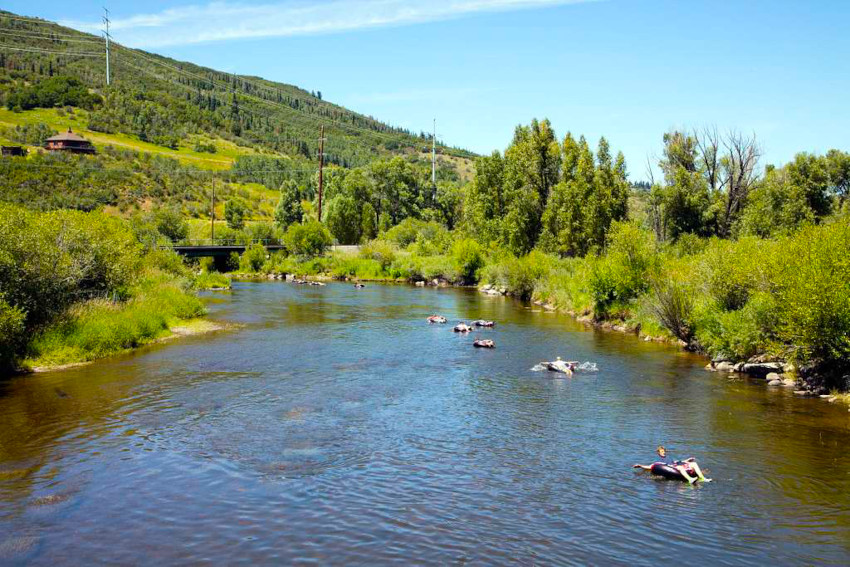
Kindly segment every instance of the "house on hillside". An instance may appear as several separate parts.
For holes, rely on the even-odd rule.
[[[27,155],[27,150],[20,146],[3,146],[0,148],[0,152],[3,157],[11,157],[18,156],[23,157]]]
[[[59,134],[48,138],[45,145],[46,149],[50,151],[63,151],[77,153],[94,154],[96,151],[93,145],[89,141],[75,133],[69,128],[68,132]]]

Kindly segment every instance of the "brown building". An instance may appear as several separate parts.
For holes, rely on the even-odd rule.
[[[76,153],[94,154],[96,150],[90,142],[77,134],[73,133],[69,127],[68,133],[62,133],[47,139],[45,147],[50,151],[64,151]]]
[[[10,157],[15,156],[20,156],[22,157],[27,155],[27,150],[20,146],[1,146],[0,151],[4,157],[6,156]]]

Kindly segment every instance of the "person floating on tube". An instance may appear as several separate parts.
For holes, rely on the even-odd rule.
[[[694,458],[690,458],[683,460],[671,460],[667,459],[667,453],[664,446],[659,446],[656,452],[662,460],[655,462],[650,465],[645,465],[635,464],[632,468],[638,468],[649,471],[655,475],[676,480],[685,480],[693,485],[696,481],[709,482],[712,480],[706,478]]]

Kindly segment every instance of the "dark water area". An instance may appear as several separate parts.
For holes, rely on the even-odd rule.
[[[242,324],[241,328],[178,341],[77,369],[15,378],[0,385],[0,563],[41,565],[88,564],[435,564],[644,564],[667,561],[707,564],[848,564],[850,555],[850,417],[846,408],[702,370],[706,360],[628,336],[585,329],[570,318],[470,291],[371,285],[360,291],[341,283],[316,288],[264,281],[236,284],[232,293],[207,295],[212,318]],[[665,444],[676,457],[696,456],[714,483],[694,486],[651,478],[630,465],[652,462],[656,445]],[[556,358],[596,362],[600,371],[566,378],[530,370],[537,362]],[[497,327],[460,337],[447,325],[427,325],[425,317],[435,312],[454,320],[495,319]],[[495,350],[473,349],[475,337],[494,339]]]

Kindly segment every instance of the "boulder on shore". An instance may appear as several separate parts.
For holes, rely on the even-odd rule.
[[[768,374],[775,373],[781,373],[783,370],[783,364],[778,362],[763,362],[761,363],[747,363],[742,366],[742,371],[747,374],[762,378],[766,378]]]

